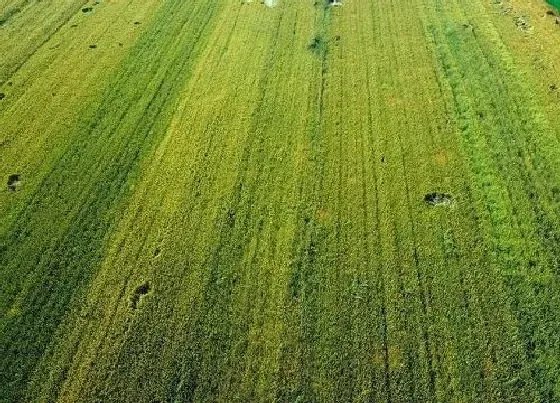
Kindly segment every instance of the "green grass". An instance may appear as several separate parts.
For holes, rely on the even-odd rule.
[[[558,278],[560,255],[560,101],[556,87],[559,30],[543,1],[411,0],[404,5],[390,0],[346,1],[336,8],[323,1],[279,0],[274,8],[255,2],[169,0],[86,3],[0,0],[0,87],[0,176],[21,175],[16,191],[0,190],[0,401],[117,401],[287,401],[549,402],[560,400],[560,284]],[[449,194],[453,201],[436,206],[425,202],[425,194]],[[531,29],[520,29],[515,20],[521,15]]]
[[[547,0],[549,4],[550,4],[555,7],[560,9],[560,1],[556,0]]]

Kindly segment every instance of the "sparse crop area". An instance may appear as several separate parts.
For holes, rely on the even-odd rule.
[[[560,402],[560,4],[552,0],[80,0],[0,0],[0,339],[0,402]]]

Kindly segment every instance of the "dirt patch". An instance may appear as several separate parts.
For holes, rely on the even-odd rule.
[[[532,25],[528,22],[528,17],[524,16],[518,16],[514,18],[514,20],[515,24],[519,30],[526,32],[531,30],[533,29]]]
[[[20,174],[10,174],[8,178],[7,185],[8,187],[8,191],[13,192],[14,192],[18,189],[21,184],[21,178]]]
[[[449,205],[453,203],[454,199],[452,195],[450,194],[435,192],[431,192],[433,193],[429,193],[424,196],[424,202],[428,205],[432,206],[441,205]]]
[[[442,149],[440,149],[436,151],[434,155],[434,159],[435,163],[439,166],[444,166],[448,164],[449,160],[450,159],[449,154],[446,150]]]
[[[316,221],[322,224],[328,223],[330,219],[330,214],[327,208],[322,207],[316,211],[316,213],[315,217]]]
[[[130,305],[131,309],[137,309],[139,303],[142,297],[143,297],[149,293],[151,289],[150,285],[148,282],[144,282],[136,287],[130,299]]]

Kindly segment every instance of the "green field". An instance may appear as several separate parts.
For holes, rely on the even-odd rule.
[[[545,0],[342,0],[340,6],[317,0],[0,0],[0,402],[560,402],[560,16]]]

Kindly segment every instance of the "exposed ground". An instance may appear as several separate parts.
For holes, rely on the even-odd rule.
[[[542,0],[345,0],[334,6],[319,0],[109,0],[94,2],[67,0],[0,0],[0,287],[0,402],[180,402],[184,401],[381,402],[560,402],[560,17]]]

